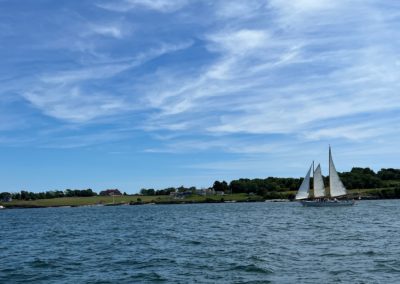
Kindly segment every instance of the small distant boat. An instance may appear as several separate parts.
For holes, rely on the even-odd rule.
[[[331,151],[331,147],[329,147],[329,187],[325,188],[322,176],[321,169],[319,163],[317,167],[314,171],[314,162],[313,162],[304,179],[299,189],[295,199],[300,201],[303,206],[322,207],[347,206],[354,205],[354,200],[346,199],[347,191],[342,182],[337,172],[333,162]],[[311,170],[313,173],[313,194],[311,194],[310,189],[310,182]]]

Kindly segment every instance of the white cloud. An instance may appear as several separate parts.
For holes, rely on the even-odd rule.
[[[379,119],[375,118],[371,121],[357,122],[351,122],[351,124],[330,127],[328,126],[326,127],[316,128],[304,133],[304,135],[307,139],[316,140],[342,138],[349,140],[358,141],[362,141],[366,139],[374,139],[378,137],[382,137],[387,136],[395,137],[396,134],[394,129],[388,126],[387,124],[396,125],[399,123],[398,119],[393,120],[391,119]]]
[[[110,80],[117,76],[123,72],[137,67],[146,62],[159,56],[189,47],[192,42],[183,42],[176,44],[162,44],[158,47],[149,49],[145,52],[137,55],[135,58],[125,59],[121,62],[118,60],[104,64],[97,64],[77,69],[50,73],[39,75],[39,79],[32,82],[27,82],[22,91],[18,91],[24,99],[47,115],[59,119],[76,123],[83,123],[106,116],[117,115],[129,111],[140,109],[136,98],[128,99],[127,95],[118,94],[117,90],[113,92],[101,89],[105,81]]]
[[[222,17],[220,18],[225,19],[234,20],[239,18],[242,19],[248,19],[253,17],[256,15],[266,6],[266,2],[262,1],[251,0],[243,1],[232,0],[230,1],[216,1],[216,13],[217,17]]]
[[[136,8],[143,8],[165,13],[173,12],[182,8],[189,3],[187,0],[176,0],[172,1],[166,0],[120,0],[118,1],[112,1],[102,2],[97,5],[100,7],[106,9],[120,12],[124,12],[132,10]]]
[[[95,93],[91,91],[87,93],[81,91],[79,87],[64,87],[60,87],[52,88],[48,90],[44,88],[39,88],[30,92],[23,93],[24,98],[30,102],[34,106],[42,110],[47,115],[59,119],[79,123],[85,122],[101,116],[105,116],[123,111],[130,110],[123,98],[119,98],[105,94],[99,93]]]
[[[115,25],[92,25],[90,28],[93,33],[106,36],[110,36],[118,39],[123,37],[123,33],[121,28]]]
[[[270,148],[264,144],[240,144],[234,148],[229,137],[236,135],[258,135],[265,137],[278,134],[302,141],[346,140],[351,142],[366,141],[392,135],[390,127],[394,122],[387,113],[395,113],[400,107],[400,99],[396,92],[400,86],[399,57],[396,39],[400,33],[396,30],[398,15],[375,1],[313,1],[309,0],[289,1],[228,1],[196,2],[156,0],[122,0],[118,1],[100,1],[100,7],[115,11],[140,11],[146,9],[166,13],[180,11],[179,15],[161,15],[174,24],[153,32],[150,21],[145,26],[120,14],[100,11],[109,17],[101,22],[79,21],[88,30],[79,35],[77,41],[71,40],[73,31],[63,43],[74,46],[72,57],[76,60],[64,68],[38,72],[34,79],[25,80],[18,92],[32,105],[45,114],[67,122],[82,123],[133,112],[140,112],[142,117],[133,123],[139,128],[152,133],[160,131],[176,135],[206,135],[222,137],[218,142],[184,141],[199,151],[209,148],[238,153],[268,152]],[[128,72],[161,55],[191,47],[193,43],[195,47],[182,58],[163,58],[130,79]],[[135,31],[144,36],[145,46],[139,37],[128,41],[129,28],[125,21],[135,26]],[[166,36],[179,43],[155,46],[160,37]],[[373,117],[374,123],[359,121],[357,117]],[[126,59],[131,48],[137,54]],[[125,55],[111,52],[114,47]],[[186,41],[188,37],[198,39],[194,42]],[[168,149],[174,151],[174,145],[169,145]],[[138,54],[137,49],[145,50]]]
[[[268,42],[269,36],[267,32],[263,30],[257,30],[242,29],[234,31],[221,32],[209,35],[207,38],[211,43],[208,48],[212,51],[224,52],[228,52],[232,55],[240,56],[250,52],[255,52],[260,49],[268,47]]]
[[[340,3],[338,1],[320,0],[304,0],[290,1],[290,2],[283,0],[269,0],[269,6],[279,10],[283,13],[287,14],[304,13],[313,13],[322,11],[327,10],[331,10],[340,7]]]
[[[205,36],[208,50],[218,56],[213,62],[189,74],[167,69],[159,73],[157,91],[149,87],[147,96],[151,106],[160,110],[159,116],[150,121],[154,128],[165,128],[169,123],[174,124],[185,120],[186,131],[197,129],[199,133],[227,134],[248,133],[269,135],[277,133],[305,137],[316,140],[338,138],[352,140],[364,140],[388,134],[386,113],[400,108],[400,99],[397,95],[400,73],[396,64],[399,59],[395,48],[389,48],[388,28],[395,34],[399,33],[383,23],[384,18],[375,16],[369,3],[359,4],[356,8],[331,1],[301,1],[291,4],[286,1],[272,1],[269,6],[253,16],[258,24],[257,29],[246,27],[248,19],[242,20],[240,28],[222,28]],[[383,126],[376,124],[355,124],[351,117],[370,113],[383,116],[379,121]],[[258,21],[258,16],[264,16],[266,9],[270,9],[270,21]],[[357,33],[353,38],[349,36],[349,29]],[[358,11],[364,12],[354,18]],[[275,27],[273,23],[283,25]],[[225,10],[219,14],[226,14]]]
[[[131,63],[119,64],[101,64],[96,66],[86,67],[80,69],[74,70],[62,71],[51,74],[45,74],[39,77],[42,83],[49,84],[63,84],[76,83],[80,81],[99,79],[104,79],[109,78],[137,65],[141,63],[137,61]]]
[[[271,0],[267,3],[269,8],[278,15],[274,19],[275,23],[280,25],[281,27],[299,30],[306,26],[312,30],[326,24],[332,23],[332,20],[338,20],[333,17],[342,17],[347,15],[346,10],[342,11],[342,7],[348,9],[353,4],[349,3],[344,4],[338,1],[320,0],[299,0],[295,1],[275,0]]]

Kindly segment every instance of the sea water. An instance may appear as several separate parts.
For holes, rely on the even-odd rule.
[[[0,283],[134,283],[141,282],[192,283],[400,283],[400,200],[359,201],[352,207],[315,208],[303,207],[298,203],[245,203],[166,205],[29,209],[0,210]]]

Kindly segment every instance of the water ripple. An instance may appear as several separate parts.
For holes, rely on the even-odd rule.
[[[202,204],[160,206],[140,206],[61,208],[6,210],[0,211],[0,283],[72,283],[151,283],[155,282],[180,283],[398,283],[400,272],[400,200],[364,201],[352,207],[334,208],[305,208],[296,203],[258,203]]]

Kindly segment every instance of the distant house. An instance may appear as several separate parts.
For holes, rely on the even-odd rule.
[[[99,194],[99,195],[104,196],[118,196],[123,194],[117,189],[106,189],[108,190],[101,191]]]
[[[212,188],[208,188],[206,189],[202,189],[196,190],[196,194],[203,196],[211,195],[215,195],[216,193]]]
[[[215,191],[215,195],[220,195],[221,196],[225,194],[224,191]]]
[[[185,197],[193,195],[192,194],[192,192],[188,191],[184,192],[178,193],[179,195]]]
[[[187,191],[183,192],[170,192],[170,197],[173,197],[175,199],[184,199],[184,198],[192,195],[192,192],[190,191]]]

